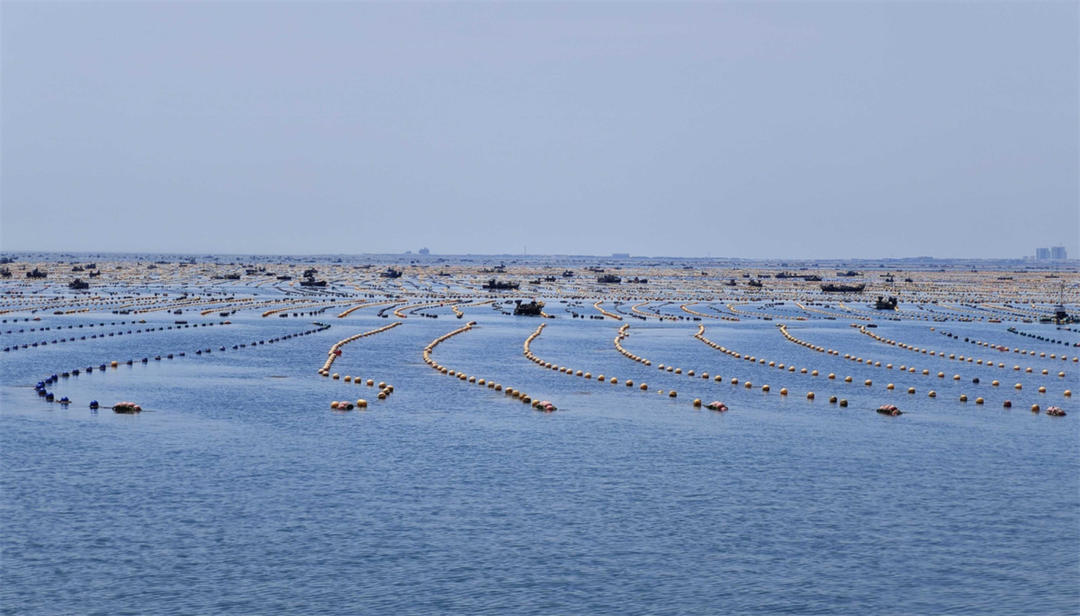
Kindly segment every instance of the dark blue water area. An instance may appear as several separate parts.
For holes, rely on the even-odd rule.
[[[1080,413],[1060,392],[1077,384],[1073,362],[1010,354],[1005,369],[923,355],[876,342],[841,320],[788,321],[793,336],[895,366],[892,370],[819,353],[787,342],[771,321],[705,321],[707,337],[744,354],[819,371],[816,377],[730,357],[694,339],[697,322],[632,321],[624,347],[655,362],[649,367],[616,353],[612,343],[620,322],[552,319],[531,349],[547,362],[618,378],[617,385],[546,370],[522,357],[522,343],[540,321],[507,317],[478,305],[459,320],[443,308],[438,319],[410,318],[392,330],[345,345],[332,371],[394,384],[389,400],[375,401],[375,388],[316,375],[334,341],[390,323],[366,309],[343,320],[326,313],[327,331],[260,345],[255,342],[313,329],[312,319],[233,315],[229,325],[80,341],[3,354],[0,396],[0,610],[6,614],[434,614],[839,614],[1071,614],[1080,612]],[[1025,347],[998,323],[883,322],[877,333],[928,348],[981,357],[998,353],[942,336],[933,326]],[[556,402],[559,412],[542,414],[500,392],[437,373],[421,361],[422,347],[473,318],[478,326],[437,346],[433,357],[448,367]],[[94,372],[62,379],[49,389],[75,400],[67,409],[38,399],[32,385],[49,374],[93,365]],[[133,416],[87,409],[89,399],[138,401],[147,411]],[[101,322],[104,316],[44,316],[41,325]],[[1063,405],[1071,414],[1060,419],[1028,412],[1034,403]],[[332,412],[330,400],[370,400],[365,412]],[[692,408],[694,398],[726,400],[727,414]],[[872,411],[883,402],[897,403],[906,414],[888,418]],[[931,375],[898,372],[900,363],[931,369]],[[960,393],[987,398],[985,406],[958,402]],[[173,323],[172,315],[150,315],[147,325]],[[847,409],[827,402],[829,394],[849,399]],[[658,370],[661,362],[679,367],[683,375]]]

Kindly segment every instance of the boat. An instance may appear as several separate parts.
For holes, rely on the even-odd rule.
[[[513,312],[514,316],[542,316],[542,310],[545,304],[538,301],[522,302],[522,300],[516,300]]]
[[[41,279],[46,278],[48,274],[39,270],[40,269],[36,268],[31,271],[26,273],[26,277],[28,278]]]
[[[756,288],[761,288],[763,287],[763,283],[759,280],[755,279],[753,279],[747,282],[748,286]]]
[[[403,274],[402,270],[397,270],[392,267],[388,267],[386,270],[380,273],[380,276],[386,278],[400,278]]]
[[[571,270],[564,270],[561,275],[565,278],[569,278],[574,276],[574,272]]]
[[[838,293],[859,293],[863,292],[865,288],[865,284],[849,284],[831,283],[821,284],[821,289],[823,292]]]
[[[616,284],[621,283],[622,279],[618,276],[613,274],[605,274],[598,277],[597,280],[598,283],[611,284]]]
[[[516,282],[506,281],[500,281],[494,278],[491,278],[481,286],[482,288],[488,290],[511,290],[519,288],[520,284]]]
[[[75,290],[81,290],[88,289],[90,285],[86,282],[78,278],[77,278],[68,283],[68,288]]]
[[[328,283],[324,280],[317,280],[312,277],[302,279],[299,285],[307,287],[325,287]]]
[[[874,307],[879,310],[895,310],[898,304],[898,300],[895,296],[891,296],[886,299],[884,296],[878,296]]]

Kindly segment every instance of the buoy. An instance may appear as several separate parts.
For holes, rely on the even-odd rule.
[[[692,403],[693,407],[698,408],[702,407],[702,402],[700,398],[695,398]]]
[[[1032,413],[1039,413],[1040,411],[1040,406],[1037,404],[1033,404],[1030,409]]]
[[[668,395],[669,395],[670,398],[674,398],[677,397],[677,393],[675,390],[671,390]]]
[[[1003,407],[1006,408],[1011,408],[1012,404],[1010,400],[1005,400],[1003,403]]]

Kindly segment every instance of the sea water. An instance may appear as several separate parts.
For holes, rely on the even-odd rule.
[[[1058,403],[1079,369],[1071,362],[1003,355],[1006,370],[934,358],[878,343],[839,320],[783,321],[801,339],[866,358],[929,369],[932,375],[910,374],[819,353],[785,341],[772,320],[706,321],[706,336],[736,351],[821,372],[816,378],[730,357],[695,340],[698,322],[632,321],[625,348],[654,362],[649,367],[616,353],[612,342],[620,322],[572,319],[560,308],[531,348],[543,360],[594,374],[590,380],[540,368],[522,355],[522,343],[542,320],[508,317],[477,305],[460,321],[444,308],[437,319],[411,317],[395,329],[345,345],[332,371],[391,383],[396,391],[385,401],[375,401],[376,389],[316,375],[333,342],[389,323],[367,308],[348,317],[262,318],[255,312],[232,315],[230,325],[139,333],[23,349],[2,354],[0,401],[0,610],[6,614],[384,613],[401,614],[778,614],[1068,614],[1080,612],[1080,408],[1061,419],[1029,412],[1031,402]],[[493,390],[440,374],[421,360],[424,345],[471,320],[478,326],[439,345],[432,356],[445,366],[553,401],[560,410],[545,414]],[[979,357],[993,353],[944,336],[924,322],[882,322],[876,333],[914,344]],[[106,322],[98,331],[113,332],[174,324],[175,316],[155,313],[142,325],[110,326],[121,317],[107,314],[48,316],[19,328]],[[1011,336],[1002,324],[950,323],[940,328],[1048,351],[1066,350]],[[54,372],[94,366],[49,388],[75,401],[66,408],[36,397],[32,385]],[[3,334],[2,346],[65,336],[52,331]],[[330,400],[369,399],[367,411],[330,411]],[[249,344],[311,329],[313,320],[333,325],[326,331],[271,343]],[[119,400],[137,401],[146,412],[121,416],[106,408]],[[694,397],[727,402],[726,414],[692,407]],[[873,411],[881,403],[896,403],[906,413],[888,418]],[[689,368],[723,376],[723,383],[685,375]],[[1036,368],[1033,375],[1010,371],[1016,360]],[[656,369],[660,362],[682,368],[682,376]],[[830,394],[850,400],[846,409],[827,402]],[[595,380],[600,373],[620,379],[617,385]],[[90,398],[103,402],[98,413],[86,408]],[[184,319],[221,322],[217,315]]]

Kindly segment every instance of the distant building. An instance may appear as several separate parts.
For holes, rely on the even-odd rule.
[[[430,253],[429,249],[425,247],[419,250],[419,254],[422,255],[429,255]]]
[[[1035,255],[1036,260],[1050,260],[1050,248],[1041,247],[1040,248],[1036,248]]]
[[[1051,260],[1067,260],[1067,252],[1065,246],[1054,246],[1049,248],[1050,255]]]

